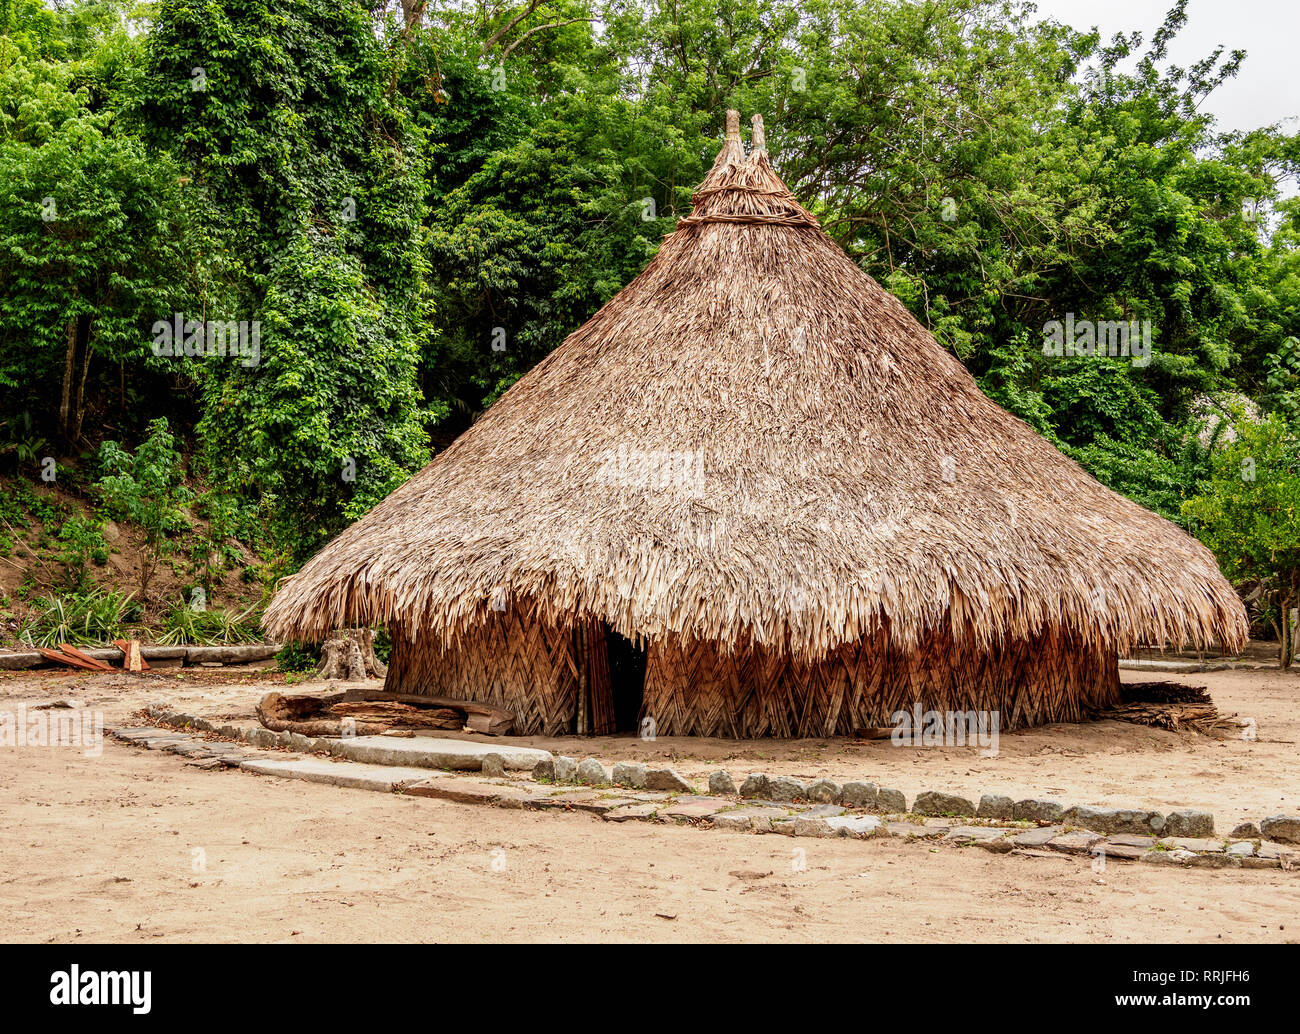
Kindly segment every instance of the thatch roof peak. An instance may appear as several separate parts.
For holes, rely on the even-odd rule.
[[[280,590],[266,614],[267,628],[282,638],[315,638],[342,624],[383,623],[450,641],[509,605],[558,626],[593,617],[634,638],[675,634],[733,648],[755,643],[810,659],[883,629],[903,649],[937,630],[983,645],[1058,630],[1115,650],[1139,640],[1239,644],[1246,634],[1244,609],[1207,550],[1175,526],[1105,488],[1021,421],[997,407],[900,302],[850,261],[780,180],[761,147],[746,159],[731,112],[725,141],[694,205],[643,272],[511,389],[452,446],[318,554]]]
[[[713,222],[756,223],[817,228],[819,223],[799,202],[773,169],[767,153],[763,121],[760,115],[753,116],[752,152],[746,157],[740,138],[738,111],[728,109],[726,136],[714,164],[693,196],[692,214],[678,221],[677,228]]]

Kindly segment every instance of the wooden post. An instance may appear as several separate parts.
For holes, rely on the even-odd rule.
[[[576,730],[577,735],[588,735],[588,714],[589,678],[586,627],[580,621],[574,628],[574,651],[578,675]]]

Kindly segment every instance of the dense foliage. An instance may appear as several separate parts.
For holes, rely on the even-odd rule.
[[[103,439],[147,447],[164,417],[214,513],[282,574],[398,485],[635,275],[683,213],[717,148],[723,107],[766,114],[774,163],[850,256],[901,298],[997,399],[1111,486],[1205,536],[1231,574],[1249,577],[1212,513],[1227,512],[1218,440],[1203,422],[1246,401],[1289,441],[1300,419],[1300,203],[1286,195],[1300,160],[1298,139],[1276,126],[1222,134],[1205,113],[1205,98],[1249,60],[1220,50],[1183,69],[1166,56],[1188,13],[1178,0],[1155,37],[1102,39],[1001,0],[530,0],[515,3],[361,4],[348,0],[0,1],[0,460],[35,479],[38,454],[92,458]],[[1043,337],[1051,323],[1135,326],[1143,355],[1052,354]]]

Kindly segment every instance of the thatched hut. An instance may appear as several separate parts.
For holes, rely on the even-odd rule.
[[[999,408],[899,302],[850,261],[782,182],[769,163],[758,118],[748,158],[731,111],[724,146],[685,217],[642,273],[500,399],[476,424],[412,479],[319,553],[279,591],[267,614],[267,627],[280,638],[319,639],[336,626],[384,624],[394,636],[387,690],[483,700],[514,710],[519,732],[612,731],[652,716],[659,734],[750,736],[830,735],[883,724],[898,709],[997,710],[1004,728],[1077,718],[1118,698],[1117,653],[1140,641],[1238,646],[1247,634],[1243,607],[1208,551],[1175,526],[1105,488],[1018,419]]]

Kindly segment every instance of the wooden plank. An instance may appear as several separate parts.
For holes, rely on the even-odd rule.
[[[38,648],[39,654],[43,657],[61,664],[85,670],[97,672],[103,670],[94,662],[84,661],[76,657],[62,653],[58,650],[43,648]]]
[[[138,672],[149,669],[149,664],[144,659],[141,646],[138,640],[134,639],[127,641],[118,639],[113,642],[123,652],[123,664],[124,670]]]
[[[64,654],[81,660],[92,666],[92,669],[106,672],[110,672],[114,670],[110,665],[103,661],[92,657],[86,654],[67,643],[59,643],[59,650]]]

